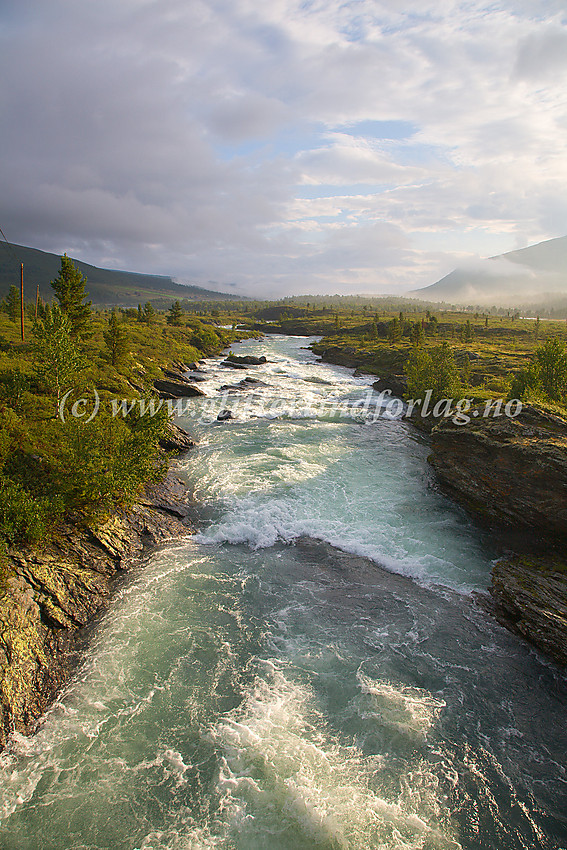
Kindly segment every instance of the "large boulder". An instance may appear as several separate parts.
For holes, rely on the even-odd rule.
[[[183,398],[197,396],[205,396],[204,392],[188,381],[184,380],[162,379],[156,379],[154,382],[154,387],[158,392],[159,397],[163,399],[170,399]]]
[[[224,362],[227,362],[231,364],[256,365],[260,365],[264,364],[268,362],[266,357],[262,355],[258,357],[250,355],[242,356],[238,356],[233,354],[229,354]]]

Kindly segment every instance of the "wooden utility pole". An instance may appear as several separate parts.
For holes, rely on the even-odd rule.
[[[24,342],[24,266],[21,262],[20,288],[21,302],[21,341]]]

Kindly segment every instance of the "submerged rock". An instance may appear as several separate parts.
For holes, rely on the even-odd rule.
[[[241,386],[245,386],[247,384],[252,384],[264,387],[270,386],[262,380],[248,376],[243,379],[243,380],[239,382]]]
[[[222,421],[226,421],[234,418],[232,411],[228,409],[224,409],[219,412],[219,413],[217,417],[217,421],[222,422]]]
[[[219,365],[224,368],[243,369],[248,369],[247,365],[229,360],[222,361]]]
[[[249,377],[246,377],[237,384],[225,384],[220,387],[219,392],[225,392],[232,393],[249,390],[252,385],[255,386],[267,387],[269,385],[260,380]]]
[[[228,362],[232,364],[257,365],[261,365],[268,362],[266,356],[251,356],[253,355],[238,356],[230,353],[227,357],[225,362]]]

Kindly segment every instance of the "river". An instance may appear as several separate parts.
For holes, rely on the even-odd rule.
[[[235,354],[265,354],[269,363],[239,371],[221,367],[219,358],[207,361],[206,399],[193,399],[179,422],[198,438],[200,446],[181,460],[179,471],[194,497],[198,535],[162,547],[129,575],[93,629],[85,662],[32,738],[15,735],[0,761],[0,846],[5,850],[184,850],[223,848],[238,850],[441,849],[529,850],[567,848],[567,680],[553,665],[487,617],[474,603],[473,590],[486,590],[495,550],[464,513],[439,492],[428,466],[426,440],[406,422],[368,407],[369,377],[354,378],[350,370],[317,362],[304,338],[275,337],[234,346]],[[223,397],[219,388],[249,376],[260,382]],[[216,422],[221,407],[232,409],[235,419]]]

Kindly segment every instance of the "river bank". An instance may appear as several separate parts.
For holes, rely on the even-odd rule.
[[[123,576],[162,543],[192,533],[184,487],[172,464],[163,483],[147,485],[133,508],[97,525],[64,523],[53,539],[34,549],[8,550],[5,565],[5,588],[0,600],[0,747],[4,746],[11,731],[28,734],[34,731],[41,716],[69,679],[82,655],[78,648],[86,628],[107,605]],[[168,451],[186,451],[187,436],[177,428],[170,431],[164,442]]]
[[[480,409],[469,411],[469,422],[457,424],[450,419],[422,419],[415,414],[409,421],[428,436],[432,450],[429,461],[443,490],[467,510],[480,525],[491,530],[503,554],[493,568],[489,590],[491,598],[482,600],[483,607],[504,626],[528,641],[562,666],[567,665],[567,564],[561,556],[567,534],[567,420],[563,417],[535,405],[525,405],[518,417],[482,416]],[[405,356],[396,348],[382,351],[378,362],[354,347],[319,343],[312,348],[324,361],[379,375],[373,386],[377,392],[389,390],[393,396],[404,398],[407,390],[404,368]]]
[[[366,398],[371,380],[341,367],[318,363],[303,339],[277,337],[237,346],[237,356],[265,356],[266,363],[250,366],[248,387],[240,385],[241,369],[232,373],[239,389],[225,397],[221,388],[232,375],[218,356],[203,363],[205,397],[192,399],[178,421],[194,438],[197,446],[181,458],[176,470],[190,496],[197,534],[162,547],[121,583],[111,605],[95,620],[82,664],[32,736],[13,735],[0,760],[0,844],[5,850],[161,848],[320,850],[426,850],[476,850],[480,848],[552,850],[565,845],[565,782],[567,681],[560,671],[472,603],[472,590],[486,590],[494,553],[489,540],[435,484],[426,437],[404,421],[361,417],[357,403]],[[230,406],[234,418],[219,423],[214,407]]]
[[[10,731],[31,732],[40,716],[72,672],[77,659],[76,646],[82,630],[106,604],[120,576],[151,551],[151,547],[190,531],[183,506],[184,490],[172,469],[163,485],[149,488],[132,511],[96,529],[63,528],[57,541],[44,546],[39,553],[10,553],[8,589],[0,604],[0,699],[2,706],[1,745]],[[565,664],[567,589],[566,571],[558,556],[544,552],[564,527],[562,479],[566,470],[559,464],[557,481],[543,465],[532,479],[527,471],[535,468],[545,453],[540,426],[552,431],[548,454],[556,467],[565,453],[566,440],[561,437],[562,424],[558,417],[544,417],[533,410],[517,420],[476,420],[465,428],[446,422],[434,428],[430,438],[433,451],[430,460],[440,482],[457,501],[496,532],[517,531],[514,550],[493,569],[490,602],[483,605],[500,622],[535,645],[560,663]],[[548,531],[548,538],[540,542],[539,551],[516,544],[531,516],[531,531]],[[179,432],[170,436],[166,449],[187,450],[188,438]],[[380,380],[380,389],[391,388],[394,393],[400,391],[399,375]],[[353,369],[352,354],[339,357],[333,349],[332,362]],[[530,501],[538,500],[540,511],[530,509]],[[511,439],[510,428],[522,433]]]

